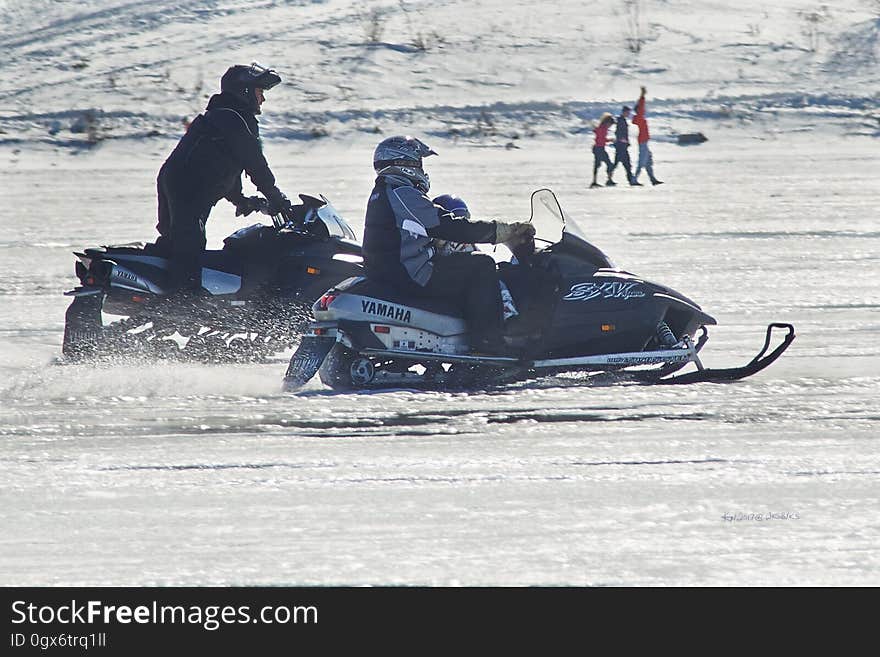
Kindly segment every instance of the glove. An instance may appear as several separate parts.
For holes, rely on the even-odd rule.
[[[287,206],[280,209],[279,213],[284,219],[287,224],[294,224],[301,225],[303,222],[303,214],[301,210],[303,206],[295,206],[289,203]]]
[[[250,197],[243,197],[240,201],[236,203],[236,216],[247,216],[253,212],[262,212],[267,210],[268,202],[261,197],[255,196]]]
[[[286,209],[290,207],[291,203],[287,196],[276,189],[271,195],[267,195],[268,208],[269,214],[281,214]]]
[[[287,223],[296,223],[302,219],[298,218],[294,208],[287,196],[276,189],[274,193],[268,197],[268,214],[273,215],[281,215]]]
[[[267,196],[267,214],[274,215],[280,215],[288,224],[301,222],[301,218],[297,217],[294,206],[291,203],[287,196],[282,193],[276,188],[272,194]]]
[[[535,234],[535,230],[531,223],[523,222],[508,223],[496,222],[496,244],[502,243],[512,249],[516,246],[533,238]]]

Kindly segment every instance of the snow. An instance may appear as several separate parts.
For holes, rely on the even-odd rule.
[[[122,0],[70,3],[30,0],[0,5],[5,30],[0,39],[6,60],[0,70],[0,137],[7,141],[77,142],[84,136],[69,130],[86,111],[94,111],[101,138],[137,138],[155,134],[172,137],[180,133],[182,120],[198,114],[228,63],[257,61],[277,68],[287,82],[271,92],[264,122],[267,137],[306,139],[324,131],[337,138],[402,128],[442,136],[480,136],[487,132],[508,140],[535,134],[569,135],[580,131],[602,111],[634,100],[641,84],[648,86],[659,134],[683,118],[714,113],[732,114],[747,119],[792,107],[807,111],[831,111],[864,118],[876,106],[879,19],[867,3],[854,0],[837,3],[815,23],[816,39],[807,36],[804,15],[819,11],[809,3],[793,0],[767,7],[761,2],[640,1],[642,51],[631,53],[625,46],[629,31],[625,2],[599,12],[572,0],[535,11],[531,1],[443,2],[240,1],[234,0],[138,3]],[[370,40],[371,10],[377,11],[381,35]]]
[[[880,377],[877,64],[879,19],[869,3],[847,0],[821,14],[815,40],[804,33],[803,12],[822,12],[810,2],[641,2],[645,41],[638,55],[626,50],[625,3],[595,12],[581,3],[451,2],[301,2],[223,0],[182,2],[6,0],[0,6],[0,361],[0,585],[282,584],[877,585],[880,571],[877,438]],[[156,172],[181,131],[181,121],[198,113],[226,65],[254,60],[277,68],[286,82],[269,93],[263,119],[266,154],[285,192],[325,193],[361,236],[365,201],[371,187],[370,152],[380,136],[412,131],[441,152],[430,168],[434,191],[460,193],[477,217],[525,218],[530,190],[549,186],[594,242],[623,268],[682,291],[719,320],[703,355],[709,366],[739,365],[757,352],[769,321],[794,322],[799,338],[772,368],[741,384],[661,388],[587,385],[577,377],[561,377],[472,394],[398,390],[358,395],[332,394],[313,381],[300,396],[279,392],[285,363],[220,366],[185,364],[57,365],[68,289],[74,284],[72,251],[100,243],[153,239]],[[659,187],[590,190],[590,122],[634,99],[645,84]],[[217,205],[209,223],[210,245],[242,225],[228,205]],[[700,146],[677,147],[674,135],[698,130],[710,138]],[[380,10],[382,37],[368,41],[369,9]],[[82,116],[90,109],[95,117],[91,136]]]

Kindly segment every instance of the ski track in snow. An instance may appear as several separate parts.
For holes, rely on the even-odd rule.
[[[617,9],[590,16],[579,2],[561,2],[534,15],[531,2],[411,2],[375,1],[386,28],[378,41],[367,43],[365,5],[345,2],[167,2],[0,0],[0,200],[0,585],[282,585],[286,584],[571,585],[877,585],[880,572],[877,427],[880,420],[880,247],[876,97],[877,19],[856,1],[833,6],[815,53],[806,50],[796,1],[707,5],[678,0],[648,6],[645,50],[634,58],[621,47],[625,20]],[[186,117],[198,112],[231,58],[275,65],[286,76],[265,107],[265,150],[287,194],[323,192],[362,235],[363,208],[373,182],[368,158],[379,135],[409,130],[431,137],[433,190],[461,194],[477,218],[523,219],[531,190],[549,186],[589,235],[620,267],[684,292],[719,320],[702,355],[708,367],[737,366],[754,356],[769,321],[791,321],[799,334],[789,351],[766,371],[738,384],[651,388],[567,375],[472,393],[397,390],[335,394],[314,381],[297,396],[279,392],[287,355],[262,365],[207,366],[185,363],[58,365],[67,289],[74,285],[72,251],[91,245],[153,239],[156,173]],[[642,83],[648,85],[654,156],[664,187],[589,190],[591,123],[599,113],[633,101]],[[209,248],[242,224],[228,205],[217,205],[208,226]],[[89,108],[98,119],[99,145],[71,129]],[[676,132],[706,131],[709,143],[685,148],[674,145]],[[428,50],[412,47],[422,27]]]

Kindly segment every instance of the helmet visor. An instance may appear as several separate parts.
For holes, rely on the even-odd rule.
[[[258,87],[264,90],[269,90],[276,86],[281,82],[281,78],[274,70],[263,67],[255,62],[250,65],[249,73],[254,79],[253,86]]]

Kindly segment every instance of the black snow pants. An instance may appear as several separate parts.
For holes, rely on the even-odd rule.
[[[595,182],[597,173],[600,168],[602,163],[604,163],[606,167],[606,172],[610,180],[613,169],[613,166],[605,147],[595,146],[593,148],[594,161],[593,170],[593,178]]]
[[[176,182],[174,176],[163,167],[157,179],[158,207],[158,222],[157,227],[160,237],[157,241],[157,246],[167,253],[171,261],[171,284],[175,287],[200,287],[200,259],[206,245],[206,222],[213,204],[208,201],[194,198],[190,190]]]
[[[627,181],[631,183],[633,180],[632,167],[628,148],[628,144],[620,142],[615,142],[614,146],[615,150],[615,159],[611,169],[612,174],[619,162],[622,164],[627,175]]]

